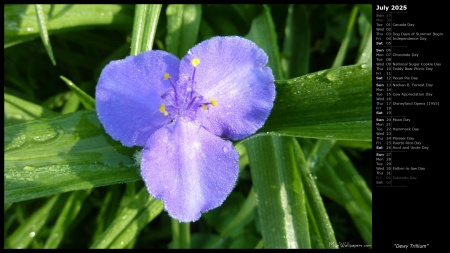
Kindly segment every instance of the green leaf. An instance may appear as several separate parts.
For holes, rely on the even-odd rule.
[[[123,190],[122,192],[123,187],[119,184],[108,186],[108,190],[105,195],[102,199],[102,204],[99,211],[98,210],[95,223],[97,224],[95,230],[92,241],[96,241],[99,237],[105,230],[109,224],[113,221],[117,214],[119,209],[120,199],[122,198]]]
[[[125,248],[128,244],[130,242],[138,236],[140,231],[153,219],[163,211],[163,202],[155,199],[149,196],[147,189],[144,186],[135,196],[130,203],[126,205],[122,211],[118,214],[114,220],[101,236],[93,244],[90,248]]]
[[[46,26],[46,23],[44,13],[41,4],[36,4],[35,6],[37,17],[40,35],[42,40],[50,59],[51,60],[53,65],[56,66],[56,62],[53,53]]]
[[[120,28],[127,29],[131,26],[133,10],[131,6],[110,4],[89,4],[85,5],[81,4],[56,4],[52,5],[46,4],[42,6],[43,15],[46,21],[47,30],[49,34],[67,32],[74,30],[89,29],[94,26],[109,25]],[[36,17],[36,10],[33,5],[15,4],[5,5],[4,16],[4,48],[39,37],[39,26]]]
[[[347,26],[346,32],[341,44],[340,48],[334,62],[333,63],[332,67],[339,67],[343,65],[345,57],[347,54],[348,45],[349,45],[353,28],[355,23],[358,12],[358,9],[355,5],[352,10]]]
[[[310,32],[309,17],[305,5],[297,5],[291,4],[288,9],[288,13],[285,30],[285,37],[283,45],[283,56],[281,62],[284,70],[288,77],[295,77],[307,74],[309,72],[310,54]]]
[[[202,10],[202,6],[197,4],[198,5],[186,4],[172,4],[167,7],[166,13],[167,19],[167,35],[165,40],[166,44],[167,51],[179,57],[183,57],[187,52],[196,42],[201,20]]]
[[[138,4],[136,7],[134,21],[133,29],[132,36],[133,34],[131,45],[131,55],[135,55],[152,49],[154,39],[161,9],[162,5],[160,4],[148,5]]]
[[[4,199],[5,203],[21,201],[69,191],[140,180],[139,172],[132,158],[135,149],[125,147],[120,143],[113,140],[106,133],[102,127],[94,111],[80,111],[47,120],[34,121],[4,128],[4,150],[5,170]]]
[[[345,153],[337,146],[333,145],[333,141],[323,140],[318,140],[314,146],[311,140],[303,139],[302,142],[307,150],[311,150],[309,153],[308,164],[316,178],[317,184],[321,193],[337,202],[346,209],[354,222],[364,240],[368,245],[372,245],[372,194],[364,180],[353,165]]]
[[[254,188],[252,188],[249,193],[245,201],[239,211],[234,217],[227,225],[222,231],[220,235],[223,239],[224,238],[230,235],[233,230],[242,225],[253,212],[255,210],[256,202],[256,197],[255,193]]]
[[[175,249],[189,249],[190,247],[190,223],[181,223],[177,221],[178,220],[172,218],[171,220],[172,232],[172,248]]]
[[[91,109],[95,109],[95,100],[89,95],[79,88],[71,81],[63,76],[59,76],[78,97],[79,101],[82,103],[85,108],[86,109],[90,110]]]
[[[56,211],[62,203],[60,200],[60,195],[57,195],[45,201],[43,205],[35,210],[32,215],[25,220],[16,230],[9,235],[5,241],[5,248],[14,248],[18,249],[27,248],[30,243],[35,239],[35,236],[38,236],[40,231],[48,220],[52,219],[57,213]]]
[[[372,5],[370,4],[358,4],[356,5],[369,23],[372,24]]]
[[[299,146],[295,139],[291,137],[265,136],[261,136],[245,142],[248,152],[251,173],[256,194],[256,200],[264,243],[264,248],[311,248],[310,238],[308,224],[305,194],[303,188],[303,184],[299,173],[301,164],[298,159],[299,155]]]
[[[91,193],[91,189],[83,191],[75,191],[71,193],[64,205],[59,215],[55,224],[52,228],[50,234],[45,244],[44,248],[57,248],[63,239],[70,226],[77,216],[81,208],[86,197]]]
[[[363,37],[362,37],[359,49],[357,62],[355,63],[360,63],[371,62],[372,60],[372,26],[370,22],[362,15],[361,14],[358,20],[358,21],[360,25],[360,33],[361,33]]]
[[[320,71],[289,80],[276,81],[277,96],[271,113],[263,128],[258,132],[275,132],[279,134],[311,138],[326,139],[372,141],[372,64],[359,64]]]
[[[301,164],[300,169],[300,173],[306,198],[306,203],[308,218],[313,245],[316,248],[338,248],[333,229],[316,183],[316,179],[310,170],[311,160],[306,160],[302,151],[299,147],[298,152],[298,158]],[[320,149],[320,152],[326,152],[326,148],[325,151]]]
[[[5,126],[14,125],[14,124],[23,123],[27,121],[42,118],[50,118],[59,115],[58,113],[46,109],[41,106],[35,104],[30,102],[14,96],[6,93],[4,93],[4,122]]]
[[[264,5],[263,13],[253,20],[249,33],[246,37],[254,42],[266,52],[269,60],[268,64],[272,69],[275,79],[283,79],[283,73],[281,67],[279,52],[277,41],[277,35],[275,31],[275,27],[271,16],[269,7]]]

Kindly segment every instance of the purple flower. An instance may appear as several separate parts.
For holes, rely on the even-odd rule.
[[[102,71],[96,90],[96,103],[98,116],[108,134],[126,146],[142,146],[141,174],[150,194],[155,198],[164,200],[164,205],[169,215],[184,223],[200,219],[201,213],[220,206],[235,186],[239,171],[238,154],[231,141],[224,139],[239,140],[254,134],[264,123],[270,114],[275,96],[274,78],[271,69],[265,66],[268,61],[267,55],[251,41],[241,37],[214,37],[202,42],[190,49],[181,61],[173,55],[163,51],[154,50],[109,63]]]

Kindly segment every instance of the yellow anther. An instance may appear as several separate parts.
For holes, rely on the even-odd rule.
[[[164,73],[164,80],[166,80],[170,79],[170,75],[168,73]]]
[[[191,65],[195,67],[199,65],[200,61],[200,59],[199,58],[195,58],[191,60]]]
[[[211,105],[215,107],[216,106],[218,105],[217,101],[213,98],[211,98],[210,102],[211,100]]]
[[[168,113],[165,108],[165,105],[163,104],[161,104],[159,108],[159,111],[165,115],[163,116],[167,116],[168,114]]]
[[[203,104],[201,105],[203,110],[207,110],[207,105],[205,104]]]

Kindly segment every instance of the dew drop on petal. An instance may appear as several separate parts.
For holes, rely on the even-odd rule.
[[[229,151],[228,147],[225,146],[222,148],[223,152],[227,153]]]

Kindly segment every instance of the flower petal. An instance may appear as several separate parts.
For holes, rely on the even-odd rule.
[[[163,51],[154,50],[142,53],[136,56],[129,56],[122,60],[114,61],[108,64],[103,70],[99,79],[96,91],[96,107],[98,116],[106,131],[113,139],[121,141],[124,146],[144,146],[150,135],[169,121],[159,110],[161,102],[160,96],[166,91],[171,88],[170,80],[164,80],[164,74],[167,73],[173,78],[178,79],[179,58]]]
[[[275,97],[275,88],[272,70],[268,67],[263,67],[268,63],[268,58],[264,51],[251,41],[242,37],[230,36],[228,37],[214,37],[200,43],[191,49],[181,62],[180,69],[180,77],[185,75],[192,77],[194,72],[194,65],[197,65],[195,71],[195,90],[212,104],[208,106],[208,110],[203,112],[204,117],[202,123],[204,127],[216,135],[238,140],[249,136],[261,128],[268,117],[272,108]]]
[[[183,118],[181,118],[155,132],[149,139],[142,153],[141,174],[150,193],[155,198],[164,200],[165,208],[171,216],[182,222],[189,222],[198,220],[201,214],[220,205],[230,193],[236,182],[239,170],[238,159],[238,153],[230,141],[224,140],[212,134],[201,127]]]

